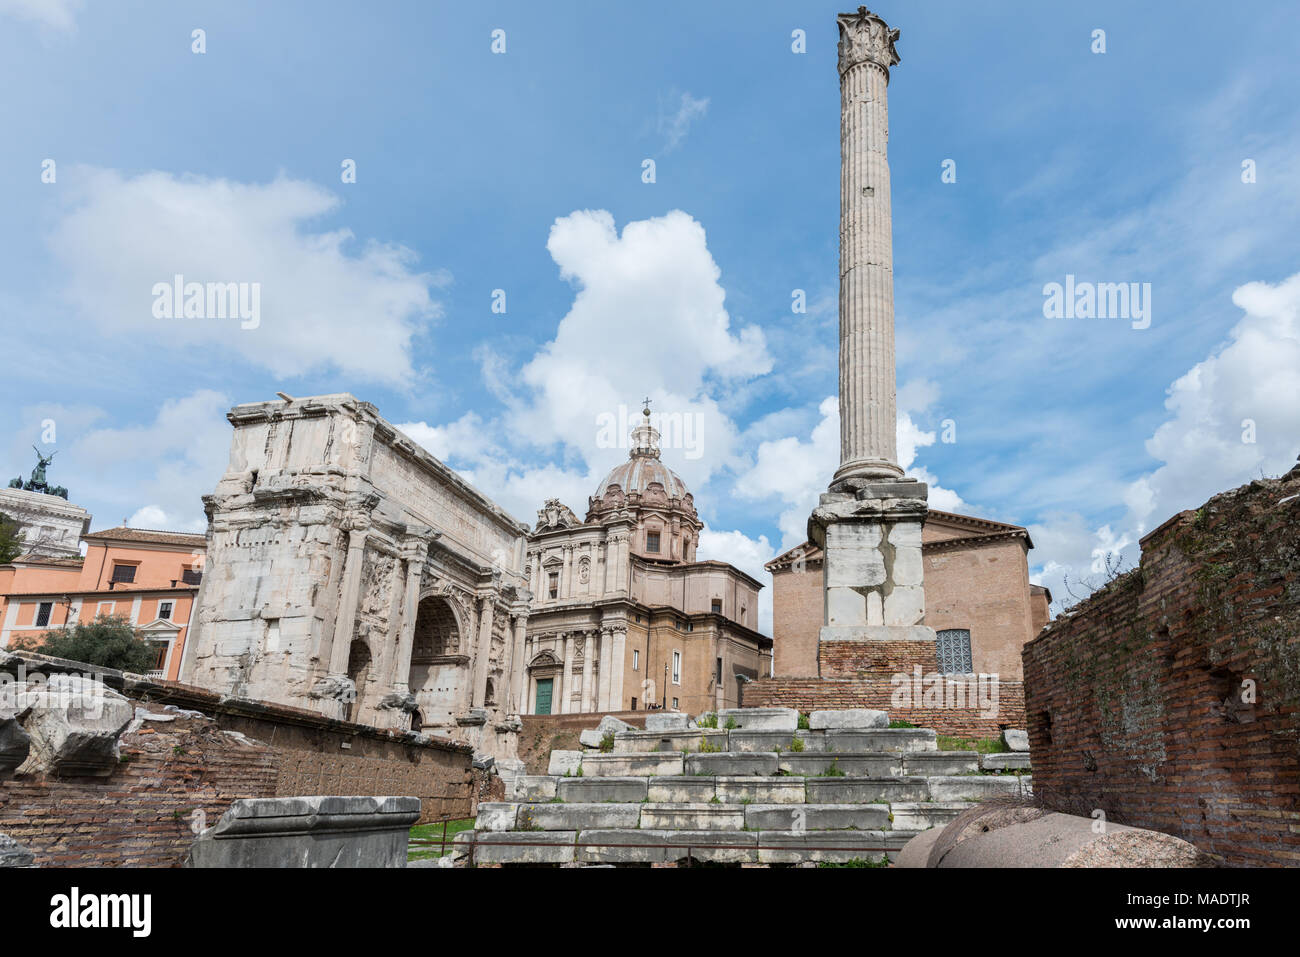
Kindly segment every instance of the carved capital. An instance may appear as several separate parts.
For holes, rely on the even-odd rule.
[[[867,10],[866,6],[860,6],[856,13],[840,13],[837,18],[840,34],[839,47],[839,71],[841,76],[854,66],[866,64],[880,68],[888,79],[890,67],[901,62],[894,45],[900,37],[900,30],[891,30],[883,19]]]

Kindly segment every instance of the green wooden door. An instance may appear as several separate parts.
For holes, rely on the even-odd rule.
[[[551,713],[551,707],[553,683],[553,679],[548,678],[546,679],[539,679],[537,683],[536,704],[535,713],[539,715],[546,715]]]

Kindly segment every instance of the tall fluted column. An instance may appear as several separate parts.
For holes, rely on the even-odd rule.
[[[888,133],[887,87],[890,67],[900,62],[894,46],[899,34],[862,6],[857,13],[839,14],[839,69],[841,85],[841,156],[839,401],[842,457],[831,488],[844,487],[846,478],[869,480],[902,476],[896,452],[896,402],[890,177],[887,155]]]
[[[422,548],[412,548],[402,555],[406,563],[406,578],[403,595],[399,640],[390,672],[390,684],[393,691],[402,694],[409,694],[409,674],[413,645],[413,636],[418,609],[420,584],[425,556]]]
[[[346,676],[359,595],[362,566],[369,525],[364,519],[355,519],[348,529],[348,548],[345,561],[345,569],[329,657],[329,673],[334,676]]]

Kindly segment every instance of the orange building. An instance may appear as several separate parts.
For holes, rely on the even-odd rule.
[[[83,558],[55,558],[26,554],[0,568],[0,647],[34,647],[47,631],[76,623],[88,623],[102,614],[126,618],[159,651],[151,676],[176,680],[202,572],[206,543],[204,535],[120,527],[81,536],[88,550]]]

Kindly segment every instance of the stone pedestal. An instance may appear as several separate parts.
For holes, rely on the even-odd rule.
[[[824,625],[819,636],[821,641],[917,640],[934,642],[935,632],[924,625],[924,600],[921,532],[927,509],[927,485],[908,478],[893,481],[859,482],[855,490],[824,493],[808,522],[809,538],[824,551]]]

